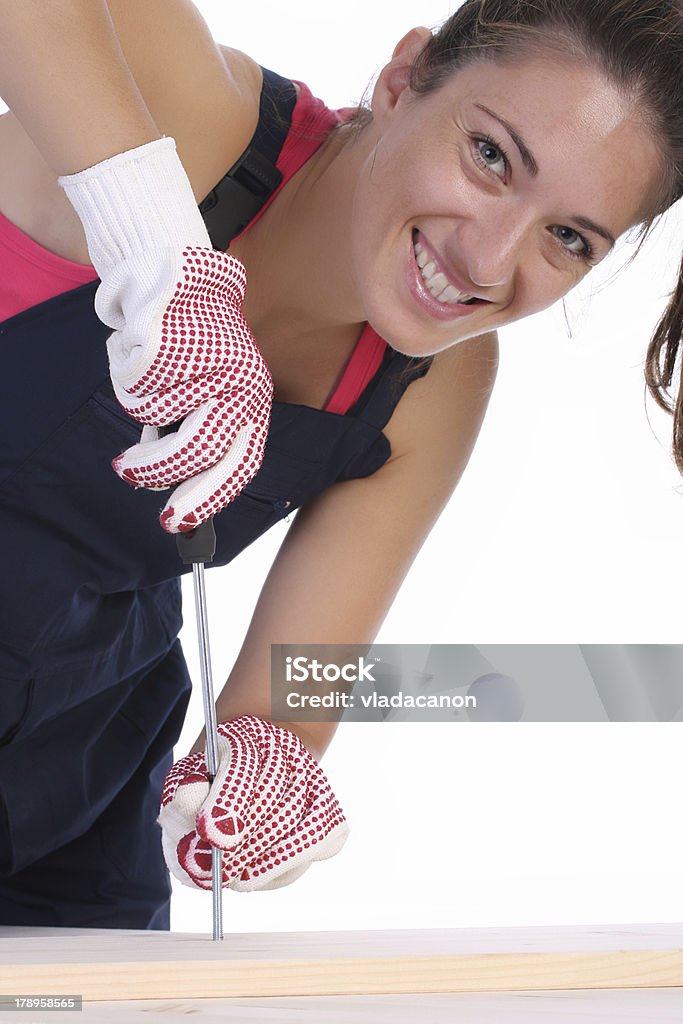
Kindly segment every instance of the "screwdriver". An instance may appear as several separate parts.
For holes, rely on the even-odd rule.
[[[184,564],[192,564],[197,628],[206,736],[206,764],[209,783],[213,783],[218,767],[217,725],[211,666],[204,570],[205,563],[212,561],[216,550],[216,538],[213,519],[209,518],[191,531],[176,534],[176,544],[178,552]],[[212,846],[212,892],[213,914],[213,941],[223,940],[222,909],[222,889],[223,855],[219,848]],[[174,431],[179,423],[159,429],[159,438]]]

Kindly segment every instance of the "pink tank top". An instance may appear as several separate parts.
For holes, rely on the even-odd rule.
[[[0,266],[2,273],[0,288],[0,321],[60,294],[97,279],[95,268],[64,259],[39,244],[0,213]],[[332,126],[350,115],[351,107],[334,112],[313,96],[305,84],[297,82],[300,91],[292,116],[292,124],[276,165],[283,175],[283,181],[245,231],[259,218],[287,181],[319,147]],[[326,411],[343,414],[354,404],[379,367],[387,344],[370,326],[366,325],[325,406]]]

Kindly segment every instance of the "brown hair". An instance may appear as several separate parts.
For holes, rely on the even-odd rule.
[[[409,86],[417,96],[437,91],[458,70],[477,61],[518,58],[529,52],[558,52],[595,65],[628,96],[632,98],[662,145],[662,170],[660,187],[640,221],[640,242],[634,258],[660,215],[683,195],[683,0],[467,0],[429,39],[411,66]],[[656,403],[674,416],[672,451],[677,468],[683,475],[683,388],[679,387],[675,402],[669,394],[683,333],[683,259],[676,287],[648,345],[645,368],[645,382]],[[346,126],[355,134],[373,120],[369,109],[362,105]]]

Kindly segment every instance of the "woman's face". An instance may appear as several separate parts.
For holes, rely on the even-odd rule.
[[[633,108],[597,70],[572,60],[535,57],[508,63],[475,63],[462,69],[435,93],[415,98],[404,85],[399,59],[412,60],[410,32],[378,82],[373,98],[373,146],[363,165],[354,196],[351,232],[353,279],[370,324],[397,349],[409,355],[428,355],[542,310],[566,294],[610,251],[614,239],[639,221],[660,175],[659,149]],[[463,293],[477,297],[473,305],[458,300]]]

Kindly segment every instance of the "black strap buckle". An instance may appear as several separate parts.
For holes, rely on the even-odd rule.
[[[213,247],[224,252],[231,242],[252,220],[281,183],[283,175],[271,162],[250,146],[220,181],[205,198],[199,206]]]

